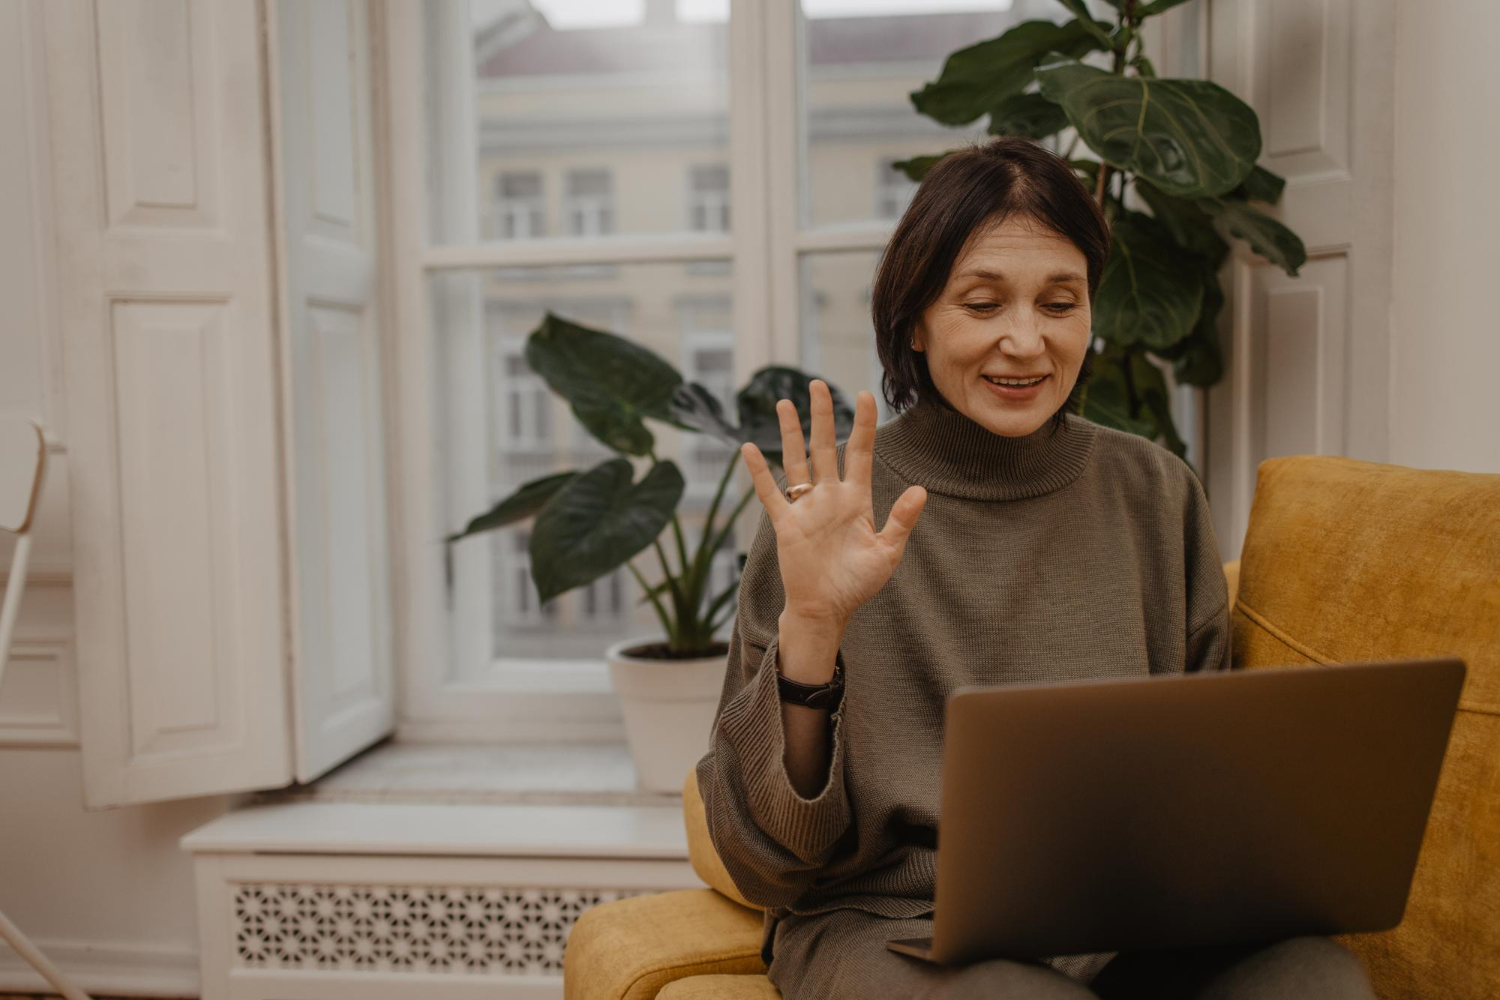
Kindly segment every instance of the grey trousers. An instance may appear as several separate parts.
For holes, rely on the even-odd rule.
[[[886,918],[853,908],[814,915],[788,915],[776,924],[767,975],[786,1000],[830,1000],[876,998],[910,998],[954,1000],[1018,998],[1045,1000],[1121,1000],[1139,997],[1160,1000],[1288,1000],[1303,997],[1321,1000],[1378,1000],[1359,958],[1338,942],[1326,937],[1298,937],[1263,946],[1120,953],[1086,985],[1040,962],[995,959],[958,967],[942,967],[890,951],[885,944],[888,939],[927,937],[932,934],[932,917]]]

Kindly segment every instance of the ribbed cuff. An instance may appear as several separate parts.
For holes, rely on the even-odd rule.
[[[777,681],[778,636],[772,638],[753,679],[724,708],[719,721],[720,732],[733,746],[742,765],[748,805],[759,827],[806,863],[818,863],[848,827],[852,819],[844,783],[844,759],[841,730],[844,698],[831,714],[829,778],[816,798],[806,799],[793,786],[784,765],[785,739]],[[841,652],[836,663],[843,669]]]

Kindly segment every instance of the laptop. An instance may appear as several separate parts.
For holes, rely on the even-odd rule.
[[[1391,929],[1401,921],[1466,670],[1458,658],[1430,659],[958,688],[946,703],[933,937],[888,941],[889,949],[940,964],[962,964],[984,959],[1267,942],[1302,934],[1326,935]]]

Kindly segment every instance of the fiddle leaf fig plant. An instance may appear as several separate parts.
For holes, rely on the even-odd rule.
[[[1216,321],[1225,301],[1218,273],[1232,250],[1226,237],[1244,240],[1254,252],[1293,277],[1307,258],[1299,236],[1256,205],[1275,205],[1285,180],[1256,164],[1263,146],[1256,112],[1224,88],[1206,80],[1158,78],[1143,50],[1141,24],[1185,0],[1107,0],[1115,15],[1113,22],[1093,19],[1081,0],[1058,0],[1074,17],[1068,22],[1026,21],[995,37],[950,54],[938,78],[910,95],[915,110],[947,126],[966,125],[988,114],[987,132],[1050,142],[1095,195],[1112,230],[1112,247],[1093,306],[1092,378],[1083,391],[1082,413],[1096,422],[1159,440],[1181,457],[1186,449],[1171,416],[1164,368],[1170,367],[1176,383],[1204,387],[1217,383],[1224,373]],[[915,156],[895,165],[918,182],[946,153]],[[1097,158],[1074,157],[1080,143]],[[1091,55],[1109,69],[1084,62]]]
[[[753,441],[773,466],[781,465],[781,434],[776,402],[787,397],[798,408],[805,438],[811,430],[809,382],[815,377],[792,368],[771,366],[760,369],[736,396],[736,411],[731,417],[708,389],[687,380],[666,360],[639,344],[548,312],[526,341],[526,364],[566,401],[582,427],[617,455],[586,470],[558,472],[527,482],[444,540],[448,543],[534,518],[529,544],[531,574],[542,603],[627,565],[662,623],[671,656],[685,658],[715,654],[714,634],[731,616],[738,582],[710,594],[712,557],[729,538],[738,517],[755,493],[749,488],[721,520],[718,515],[740,452],[733,452],[719,480],[696,545],[690,553],[677,511],[684,492],[684,478],[675,461],[657,456],[650,420],[735,445]],[[854,412],[839,390],[832,389],[836,436],[841,441],[852,431]],[[631,559],[653,547],[661,565],[662,580],[651,585]],[[659,538],[671,526],[678,564],[674,567]],[[649,462],[638,481],[630,457]]]

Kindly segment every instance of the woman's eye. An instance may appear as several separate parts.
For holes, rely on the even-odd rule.
[[[966,308],[979,312],[986,312],[998,308],[998,304],[990,303],[967,303]]]
[[[1046,309],[1060,315],[1069,311],[1074,308],[1075,303],[1067,302],[1050,303],[1045,306]]]

